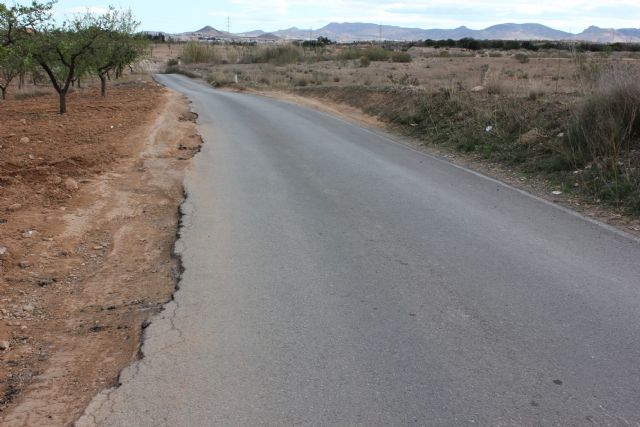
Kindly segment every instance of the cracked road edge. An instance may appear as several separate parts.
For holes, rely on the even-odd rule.
[[[148,329],[154,323],[157,327],[162,320],[168,322],[168,328],[161,327],[161,332],[175,332],[178,336],[177,340],[170,340],[170,347],[185,341],[182,332],[174,323],[174,318],[179,306],[175,295],[180,291],[182,278],[185,269],[183,261],[184,243],[181,233],[190,226],[184,222],[192,216],[195,208],[189,201],[189,194],[187,182],[188,170],[183,179],[182,194],[182,199],[179,204],[176,214],[177,220],[175,239],[171,249],[171,258],[177,262],[173,272],[175,286],[170,296],[149,319],[145,320],[141,325],[139,345],[133,357],[132,363],[122,369],[119,374],[117,384],[114,386],[103,390],[93,397],[89,404],[73,424],[76,427],[91,427],[101,425],[101,420],[105,415],[112,413],[117,402],[111,397],[115,392],[138,375],[141,366],[145,364],[145,356],[144,348],[148,338]],[[196,117],[196,127],[198,114],[193,111],[193,106],[190,101],[191,106],[190,110]],[[200,148],[205,141],[199,133],[201,143]],[[194,154],[196,155],[201,151],[199,150]]]

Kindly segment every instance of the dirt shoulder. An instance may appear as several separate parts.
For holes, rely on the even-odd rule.
[[[150,81],[137,81],[111,88],[106,99],[100,99],[93,90],[75,92],[69,99],[69,115],[61,117],[56,114],[54,97],[0,103],[0,250],[0,419],[3,426],[69,425],[77,418],[91,398],[100,390],[117,384],[119,371],[137,357],[143,324],[171,298],[181,266],[171,253],[179,221],[178,208],[183,199],[182,178],[191,158],[201,144],[187,100]]]
[[[395,127],[375,116],[370,115],[364,112],[359,108],[343,103],[332,100],[330,96],[315,97],[308,94],[302,95],[286,91],[270,90],[258,90],[244,87],[240,90],[226,89],[236,92],[240,91],[277,99],[301,105],[341,117],[371,129],[394,134],[394,139],[422,152],[427,153],[501,181],[548,201],[582,214],[586,217],[605,223],[626,233],[640,237],[640,217],[629,214],[621,209],[614,208],[604,205],[596,204],[576,194],[553,194],[557,189],[550,183],[535,176],[526,175],[516,170],[495,162],[488,161],[478,154],[461,152],[445,146],[434,146],[426,145],[423,141],[403,135],[403,129]]]

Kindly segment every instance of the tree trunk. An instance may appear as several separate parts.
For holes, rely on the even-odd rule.
[[[106,96],[106,75],[100,75],[99,78],[100,78],[101,86],[101,96],[104,97]]]
[[[6,98],[6,89],[8,88],[0,87],[1,94],[2,100],[5,100]]]
[[[61,115],[66,113],[66,91],[62,91],[60,92],[59,93],[59,114],[61,114]]]

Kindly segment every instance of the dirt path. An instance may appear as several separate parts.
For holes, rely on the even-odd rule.
[[[13,139],[0,142],[1,207],[0,246],[7,248],[1,258],[0,299],[1,303],[0,338],[3,348],[0,354],[0,421],[3,426],[69,425],[75,420],[95,393],[116,383],[120,370],[136,358],[143,323],[171,297],[180,271],[180,262],[171,255],[179,220],[178,209],[182,199],[182,177],[188,161],[199,148],[201,141],[194,128],[194,118],[185,99],[150,82],[143,82],[112,95],[111,101],[96,105],[95,98],[78,96],[69,103],[76,107],[76,128],[73,122],[74,110],[61,123],[69,128],[58,139],[31,147],[44,152],[23,156],[22,138],[44,139],[47,133],[55,132],[58,118],[32,104],[16,102],[1,106],[11,119],[0,127],[3,136],[13,133]],[[31,160],[37,173],[20,173]],[[92,123],[87,125],[81,111],[91,111]],[[77,147],[84,137],[90,149],[83,151]]]

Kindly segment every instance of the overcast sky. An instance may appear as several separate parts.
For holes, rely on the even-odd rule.
[[[293,27],[318,29],[331,22],[367,22],[379,24],[424,28],[453,28],[464,25],[474,29],[481,29],[491,25],[509,22],[521,23],[536,22],[562,30],[577,33],[592,25],[608,28],[640,28],[640,0],[556,0],[552,1],[504,0],[471,1],[467,0],[325,0],[316,2],[300,0],[160,0],[152,2],[145,0],[130,0],[125,3],[106,0],[59,0],[56,6],[56,17],[61,20],[65,14],[91,9],[100,10],[111,4],[117,7],[130,7],[137,18],[142,22],[141,29],[174,32],[192,31],[207,25],[226,31],[228,17],[232,33],[259,29],[269,31]]]

